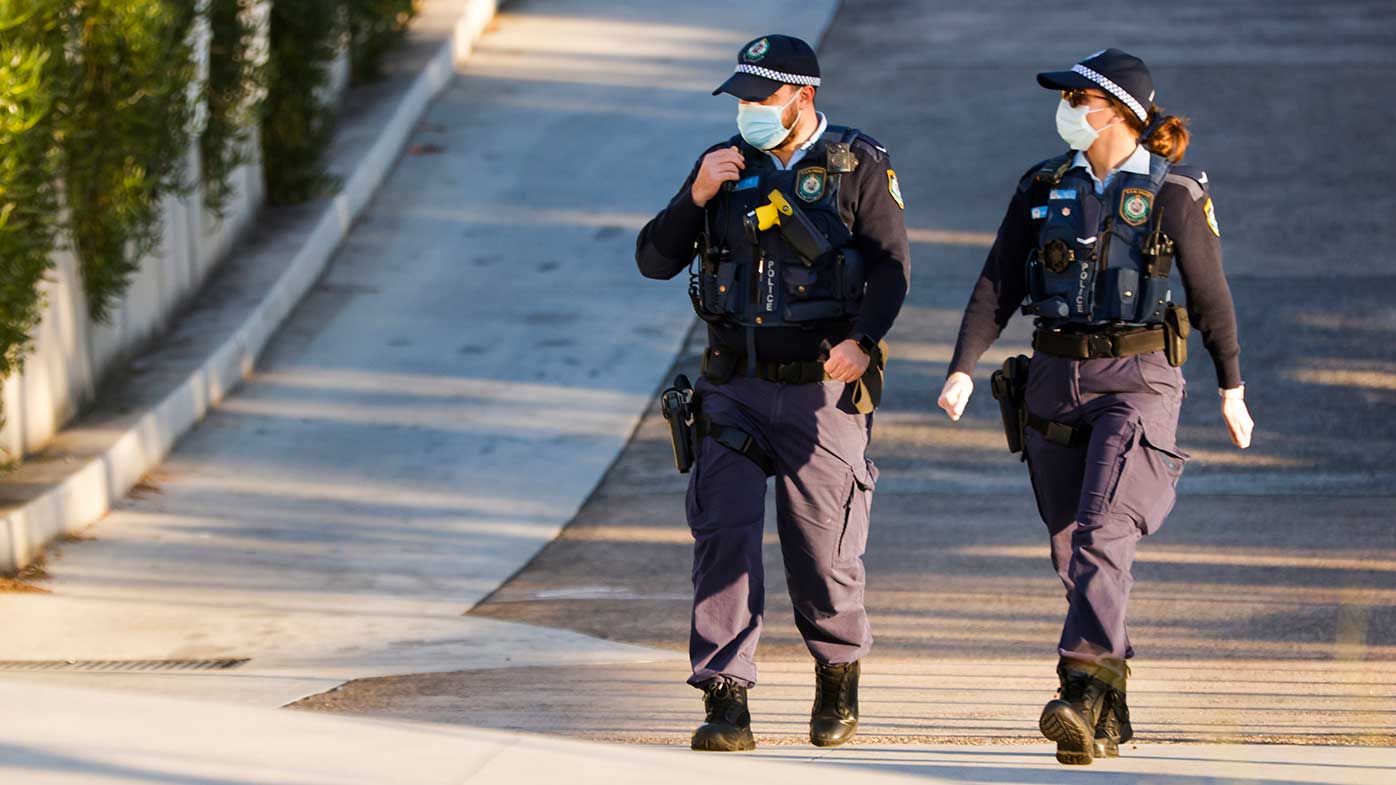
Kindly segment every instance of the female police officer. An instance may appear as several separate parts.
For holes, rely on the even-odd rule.
[[[1234,309],[1221,265],[1219,236],[1205,172],[1179,163],[1190,139],[1183,121],[1154,106],[1152,80],[1142,60],[1111,48],[1088,57],[1066,71],[1038,74],[1040,85],[1062,92],[1055,124],[1071,151],[1032,167],[1020,181],[964,314],[952,363],[938,404],[955,420],[961,415],[972,390],[971,371],[1017,309],[1036,317],[1034,352],[1026,378],[1023,444],[1038,508],[1050,532],[1052,561],[1067,590],[1069,609],[1059,644],[1061,689],[1039,719],[1042,733],[1058,743],[1057,759],[1065,764],[1089,764],[1094,757],[1118,755],[1118,743],[1132,737],[1125,697],[1127,659],[1133,655],[1125,621],[1137,540],[1157,529],[1173,506],[1176,482],[1188,457],[1174,444],[1184,382],[1180,371],[1189,323],[1199,329],[1216,369],[1225,423],[1236,446],[1247,448],[1253,424],[1244,403]],[[1186,294],[1186,310],[1172,303],[1168,273],[1176,262]]]

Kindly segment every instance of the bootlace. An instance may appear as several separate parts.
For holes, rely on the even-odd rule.
[[[836,714],[843,718],[851,717],[850,700],[850,692],[852,680],[849,676],[851,666],[831,666],[819,669],[817,681],[818,689],[816,699],[818,704],[817,710],[826,706],[832,707]]]
[[[706,695],[707,703],[707,722],[722,722],[728,724],[739,724],[744,708],[743,702],[731,685],[723,683],[710,688]]]

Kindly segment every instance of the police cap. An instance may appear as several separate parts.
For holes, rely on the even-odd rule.
[[[1069,70],[1039,73],[1036,78],[1040,85],[1048,89],[1067,90],[1094,88],[1101,89],[1122,102],[1143,122],[1147,122],[1149,108],[1153,101],[1155,93],[1151,75],[1141,59],[1113,47],[1096,53],[1080,61]]]
[[[727,93],[746,101],[763,101],[785,84],[820,86],[820,70],[814,50],[803,40],[790,36],[774,34],[755,39],[743,46],[739,53],[734,73],[711,94]]]

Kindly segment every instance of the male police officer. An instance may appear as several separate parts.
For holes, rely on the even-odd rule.
[[[778,528],[796,624],[816,662],[816,694],[811,722],[811,742],[822,747],[842,744],[856,732],[859,662],[872,640],[864,605],[864,554],[876,468],[865,456],[875,404],[881,390],[882,341],[907,294],[910,262],[900,189],[885,148],[855,129],[831,126],[813,104],[821,73],[809,44],[784,35],[767,35],[742,47],[734,74],[714,92],[737,97],[739,135],[706,151],[669,204],[639,233],[636,263],[647,278],[672,279],[701,255],[701,265],[691,272],[690,294],[710,333],[697,392],[701,407],[698,454],[685,505],[695,544],[690,683],[704,690],[706,721],[693,735],[692,749],[723,751],[754,749],[746,695],[758,676],[753,660],[762,624],[764,593],[761,545],[766,477],[776,477]]]

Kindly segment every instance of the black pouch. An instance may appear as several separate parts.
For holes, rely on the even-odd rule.
[[[704,352],[701,363],[700,371],[707,380],[715,384],[725,384],[734,376],[741,361],[740,354],[727,348],[715,347],[708,347]]]
[[[1190,331],[1190,322],[1188,314],[1185,308],[1176,304],[1170,304],[1167,308],[1164,315],[1164,329],[1165,339],[1164,348],[1165,356],[1170,365],[1174,367],[1180,367],[1184,365],[1187,359],[1187,342]]]
[[[879,342],[876,356],[871,357],[868,368],[860,378],[851,385],[850,403],[859,414],[872,414],[880,404],[882,397],[886,365],[890,348],[885,340]]]

